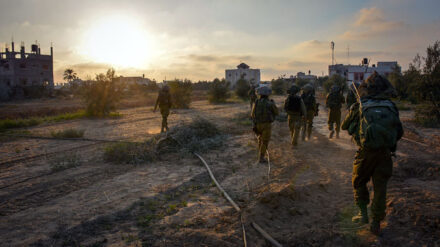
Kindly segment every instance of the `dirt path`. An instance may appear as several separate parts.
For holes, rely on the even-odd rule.
[[[74,149],[88,143],[51,140],[12,139],[0,144],[1,162],[51,152],[55,154],[0,167],[0,209],[0,246],[142,246],[242,246],[242,235],[238,215],[213,185],[199,160],[188,154],[168,154],[157,161],[138,165],[103,163],[102,156],[105,143]],[[431,246],[438,243],[440,211],[439,158],[437,149],[430,150],[409,142],[401,142],[395,162],[395,175],[389,183],[388,217],[384,223],[384,235],[377,238],[350,222],[355,209],[353,204],[351,182],[351,164],[356,150],[348,135],[341,131],[341,138],[329,140],[326,124],[326,112],[323,108],[316,119],[312,139],[293,149],[288,138],[287,122],[275,122],[270,146],[271,172],[268,181],[267,166],[256,164],[256,143],[245,116],[249,109],[247,104],[210,105],[198,100],[191,109],[175,111],[170,118],[170,126],[190,121],[198,116],[202,116],[218,124],[227,137],[223,146],[203,154],[218,180],[243,210],[249,246],[269,246],[250,224],[253,220],[285,246],[416,246],[421,243]],[[71,128],[86,128],[86,138],[142,141],[159,131],[160,121],[158,114],[153,114],[150,108],[125,109],[121,119],[71,121],[48,126],[39,126],[29,129],[33,134],[48,135],[50,131]],[[75,156],[79,165],[58,171],[52,169],[58,161]],[[410,132],[407,137],[423,143],[427,139]],[[276,97],[278,103],[282,103],[283,97]]]

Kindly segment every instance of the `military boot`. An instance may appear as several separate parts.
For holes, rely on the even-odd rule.
[[[370,225],[370,232],[375,235],[378,236],[380,233],[380,221],[373,220],[371,224]]]
[[[332,139],[335,132],[336,131],[332,130],[331,131],[329,135],[329,138]]]
[[[339,131],[336,131],[336,138],[339,139]]]
[[[367,224],[368,224],[369,220],[368,218],[368,214],[367,205],[366,204],[357,205],[359,206],[359,212],[357,216],[352,217],[352,222],[356,223]]]

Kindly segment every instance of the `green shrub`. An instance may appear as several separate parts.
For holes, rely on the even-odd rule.
[[[66,130],[55,131],[51,131],[51,136],[55,138],[80,138],[84,136],[84,130],[68,129],[64,129]]]
[[[211,103],[224,103],[230,96],[229,88],[230,86],[229,82],[225,81],[225,79],[220,80],[216,78],[212,83],[210,86],[208,93],[208,101]]]
[[[152,138],[146,142],[142,143],[132,143],[128,142],[114,143],[107,146],[104,151],[104,160],[108,162],[118,163],[133,164],[137,164],[151,161],[156,158],[155,151],[155,144]]]
[[[440,125],[440,121],[438,111],[440,110],[431,105],[427,104],[421,104],[416,107],[415,114],[415,121],[425,127],[439,127]]]
[[[295,80],[295,84],[300,88],[301,88],[310,82],[309,80],[300,78],[298,78]]]
[[[109,69],[106,74],[100,74],[96,76],[96,81],[91,81],[84,85],[84,91],[83,95],[86,106],[86,112],[88,116],[96,116],[98,117],[107,116],[116,109],[116,105],[119,101],[123,92],[124,85],[118,84],[115,83],[115,73],[114,69]]]
[[[343,93],[344,92],[347,90],[347,86],[346,79],[336,74],[334,75],[333,75],[325,81],[323,85],[325,92],[329,93],[333,85],[336,85],[340,87]]]
[[[281,95],[285,94],[287,85],[283,78],[279,78],[275,80],[272,80],[271,82],[271,86],[273,94],[277,95]]]
[[[190,80],[177,80],[176,78],[176,80],[168,82],[168,86],[170,87],[170,91],[172,103],[172,107],[175,108],[183,108],[185,109],[190,107],[191,101],[192,88],[192,84]]]
[[[243,78],[242,78],[238,80],[235,86],[235,93],[237,96],[243,100],[247,100],[249,97],[250,83],[246,80]]]

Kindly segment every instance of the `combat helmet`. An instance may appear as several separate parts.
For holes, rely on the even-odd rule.
[[[340,87],[337,85],[333,85],[331,88],[331,92],[334,93],[339,92],[340,91]]]
[[[163,85],[162,90],[162,91],[167,92],[169,92],[170,89],[168,85]]]
[[[300,88],[296,85],[292,85],[290,89],[288,91],[289,94],[294,95],[300,91]]]
[[[359,88],[359,92],[361,97],[368,96],[376,96],[391,97],[396,96],[396,91],[390,82],[384,77],[375,71],[374,72],[374,73],[368,77],[365,81],[360,84]]]
[[[313,93],[314,93],[314,88],[312,84],[308,83],[309,84],[304,85],[302,89],[304,93],[308,94]]]
[[[258,95],[265,96],[269,96],[272,92],[272,91],[269,87],[265,86],[261,86],[256,89],[258,90],[256,90]]]

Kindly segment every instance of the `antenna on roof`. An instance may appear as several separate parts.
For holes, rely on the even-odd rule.
[[[347,64],[350,65],[350,52],[349,43],[347,46]]]
[[[332,44],[330,44],[332,52],[332,65],[334,65],[334,50],[335,44],[332,40],[331,43]]]

